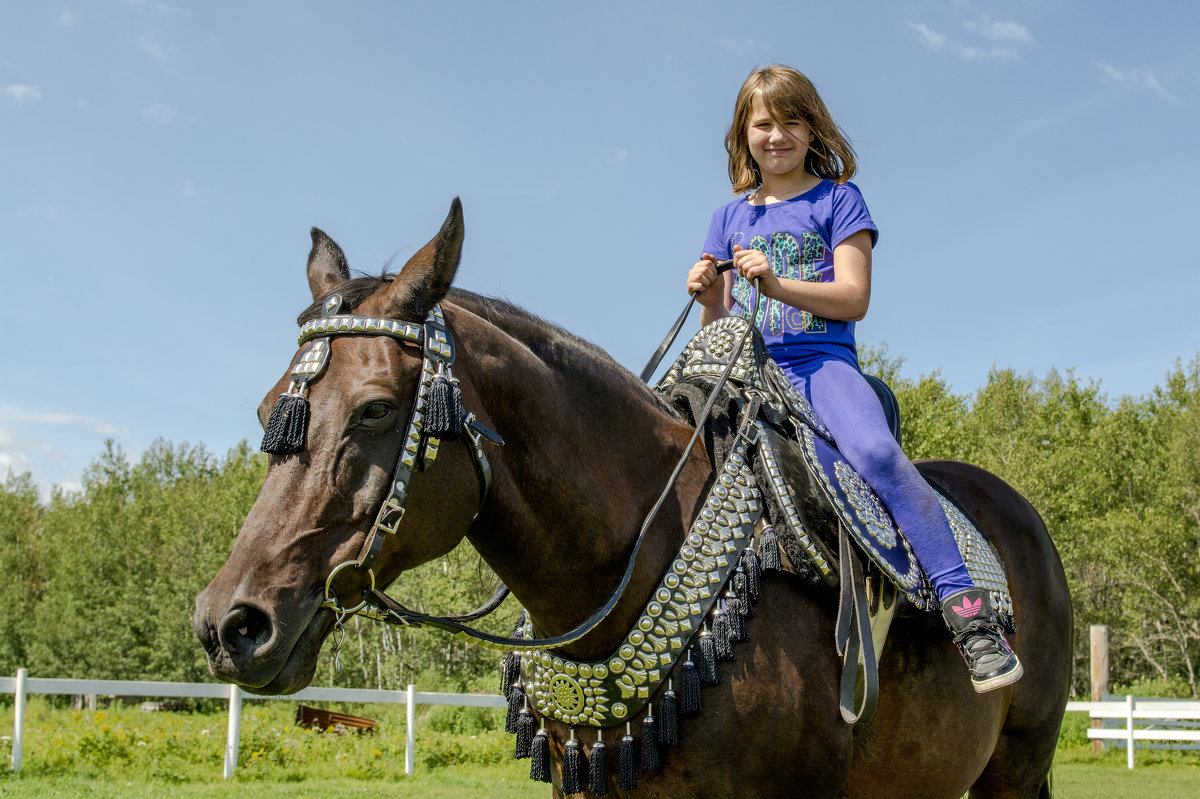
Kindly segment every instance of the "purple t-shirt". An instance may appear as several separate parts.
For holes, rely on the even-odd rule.
[[[715,211],[703,250],[722,260],[731,258],[733,245],[762,250],[778,277],[830,283],[834,280],[833,249],[852,234],[870,229],[873,247],[879,232],[856,185],[825,180],[812,189],[790,200],[759,206],[751,205],[744,196]],[[732,314],[752,320],[762,333],[773,358],[782,364],[802,361],[819,354],[833,355],[858,367],[853,322],[826,319],[756,294],[750,282],[738,275],[734,283]]]

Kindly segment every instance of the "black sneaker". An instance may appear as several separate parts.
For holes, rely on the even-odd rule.
[[[1002,627],[991,607],[988,592],[982,589],[972,588],[957,592],[946,598],[942,604],[943,617],[952,634],[954,642],[967,664],[975,692],[982,693],[1014,683],[1023,675],[1023,667],[1005,638]]]

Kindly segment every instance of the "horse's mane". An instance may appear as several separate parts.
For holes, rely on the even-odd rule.
[[[508,301],[452,287],[446,299],[484,319],[519,341],[545,363],[560,370],[569,370],[615,387],[621,387],[647,400],[662,411],[675,417],[678,413],[659,396],[600,347],[523,308]],[[379,276],[360,276],[342,283],[335,289],[343,298],[343,313],[351,313],[385,283],[391,282],[397,275],[386,274]],[[321,316],[322,303],[315,301],[298,316],[298,325]]]

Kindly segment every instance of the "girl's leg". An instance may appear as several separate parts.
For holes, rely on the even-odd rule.
[[[968,667],[975,691],[985,692],[1011,684],[1021,677],[1023,670],[991,608],[987,590],[975,588],[936,496],[892,437],[879,401],[857,368],[837,359],[826,359],[786,371],[833,434],[844,457],[880,497],[907,538],[942,603],[943,616]]]
[[[879,400],[860,372],[849,364],[837,359],[827,359],[802,370],[800,388],[832,433],[842,454],[848,462],[875,491],[911,545],[922,568],[928,576],[940,600],[958,591],[974,587],[945,515],[935,494],[891,435]]]

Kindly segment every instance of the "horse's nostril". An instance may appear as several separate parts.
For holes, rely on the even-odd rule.
[[[242,605],[231,610],[222,621],[218,629],[218,637],[223,648],[233,657],[251,657],[270,642],[273,636],[273,625],[269,615],[253,607]]]

